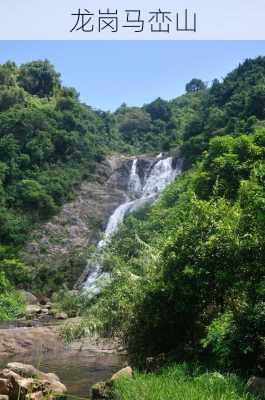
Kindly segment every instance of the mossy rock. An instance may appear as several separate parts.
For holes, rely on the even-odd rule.
[[[101,400],[105,399],[106,400],[110,400],[111,398],[111,386],[109,382],[101,382],[94,384],[91,389],[91,399],[94,400]]]

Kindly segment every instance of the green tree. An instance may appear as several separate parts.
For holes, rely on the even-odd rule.
[[[191,92],[198,92],[198,91],[206,89],[206,85],[203,81],[199,79],[193,78],[190,82],[186,84],[186,90],[188,93]]]
[[[42,97],[49,97],[53,95],[56,88],[60,87],[59,74],[55,71],[53,66],[52,66],[47,59],[43,61],[35,61],[21,65],[19,70],[18,81],[19,85],[25,89],[28,93]]]

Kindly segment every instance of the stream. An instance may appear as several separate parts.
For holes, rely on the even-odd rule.
[[[91,386],[97,382],[109,379],[113,374],[123,367],[126,361],[126,356],[116,352],[108,341],[96,344],[86,339],[68,346],[64,345],[54,334],[54,340],[48,342],[47,336],[44,330],[51,325],[43,325],[39,324],[35,327],[23,327],[15,322],[7,324],[0,324],[0,337],[7,335],[10,348],[13,344],[15,338],[18,345],[16,354],[0,357],[0,369],[5,368],[8,362],[19,362],[33,365],[38,369],[44,372],[52,372],[59,376],[60,380],[66,385],[69,394],[75,397],[89,398]],[[16,334],[19,339],[17,341]]]

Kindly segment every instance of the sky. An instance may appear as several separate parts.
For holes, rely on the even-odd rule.
[[[94,108],[105,110],[114,110],[123,103],[132,106],[139,106],[152,101],[158,97],[168,100],[185,93],[185,84],[193,78],[199,78],[210,83],[215,78],[221,79],[246,58],[265,55],[265,41],[0,41],[0,63],[12,60],[19,64],[39,59],[48,59],[61,74],[63,85],[75,87],[80,94],[81,100]]]

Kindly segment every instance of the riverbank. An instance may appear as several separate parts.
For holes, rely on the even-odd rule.
[[[112,398],[122,400],[210,400],[257,400],[257,397],[249,392],[248,386],[235,375],[231,374],[227,374],[223,375],[218,372],[204,372],[199,369],[193,368],[189,365],[185,364],[177,364],[162,370],[157,373],[141,374],[134,374],[134,378],[123,377],[119,379],[115,380],[112,391]]]
[[[115,372],[125,365],[126,360],[126,356],[118,351],[117,346],[114,342],[107,339],[85,338],[66,345],[60,337],[60,332],[63,322],[54,325],[31,327],[24,326],[0,329],[0,368],[4,368],[9,362],[20,362],[33,365],[44,372],[55,373],[66,386],[69,394],[75,396],[88,398],[91,386],[97,382],[107,380]]]

